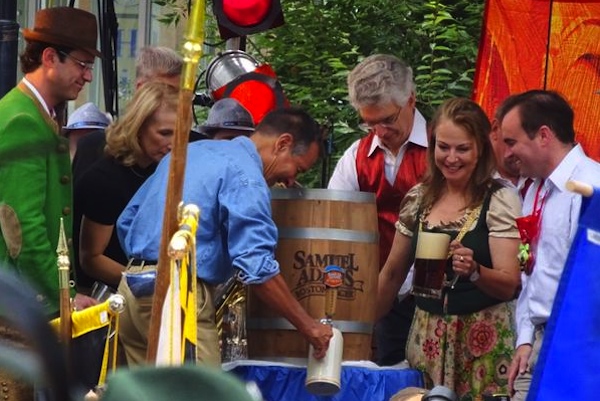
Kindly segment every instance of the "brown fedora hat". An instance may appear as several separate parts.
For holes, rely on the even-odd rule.
[[[53,7],[38,11],[35,16],[35,23],[33,29],[23,29],[23,37],[28,41],[37,41],[70,48],[83,50],[97,57],[102,57],[102,54],[96,49],[98,32],[96,17],[92,14],[86,11],[80,9],[69,7]]]

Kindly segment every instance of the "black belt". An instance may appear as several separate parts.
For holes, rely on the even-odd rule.
[[[131,258],[129,261],[129,265],[137,266],[152,265],[157,265],[158,263],[158,261],[154,260],[149,260],[137,258]]]

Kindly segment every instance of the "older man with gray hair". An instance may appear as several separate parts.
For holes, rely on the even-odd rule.
[[[367,57],[348,75],[348,86],[350,102],[357,111],[362,121],[360,128],[366,131],[367,135],[353,143],[345,152],[339,161],[328,185],[328,189],[374,192],[376,196],[380,242],[380,269],[386,261],[393,241],[400,203],[407,191],[421,179],[426,167],[427,132],[425,119],[416,108],[416,96],[412,69],[401,60],[391,55],[378,54]],[[397,298],[390,313],[376,324],[375,332],[377,351],[376,362],[381,365],[392,365],[405,360],[405,348],[414,310],[414,301],[411,295],[401,301]]]
[[[135,90],[139,89],[140,86],[149,81],[154,81],[163,82],[172,86],[178,88],[180,84],[180,77],[183,66],[183,58],[174,50],[170,48],[161,46],[149,46],[141,49],[136,61],[136,71]]]

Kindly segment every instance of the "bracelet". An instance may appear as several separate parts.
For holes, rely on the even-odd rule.
[[[478,262],[474,261],[474,262],[476,265],[475,269],[474,270],[469,277],[469,279],[471,282],[475,282],[476,281],[481,277],[480,274],[480,265]]]

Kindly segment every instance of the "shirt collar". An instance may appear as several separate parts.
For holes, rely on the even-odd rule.
[[[518,190],[522,190],[525,186],[528,180],[529,180],[530,186],[533,181],[533,179],[526,177],[520,176],[516,187]]]
[[[427,124],[425,119],[419,111],[415,109],[413,125],[411,132],[406,142],[401,146],[405,147],[408,142],[410,142],[423,147],[428,147],[427,130]],[[368,156],[371,156],[378,147],[387,150],[389,149],[383,144],[378,136],[374,135],[369,151]]]
[[[496,179],[498,181],[504,185],[506,187],[515,189],[520,190],[523,188],[528,178],[526,177],[520,176],[516,185],[510,180],[506,178],[505,178],[496,170],[493,174],[492,178]]]
[[[496,179],[499,182],[506,187],[516,189],[517,187],[513,183],[511,180],[504,178],[497,170],[493,173],[492,178]]]
[[[257,148],[254,142],[250,138],[243,135],[233,138],[230,142],[236,142],[240,144],[256,162],[260,165],[261,169],[263,168],[263,163]]]
[[[546,183],[550,182],[562,192],[566,191],[566,182],[572,177],[573,173],[582,160],[586,158],[586,156],[581,145],[578,144],[572,148],[550,175],[547,179]]]
[[[51,110],[48,105],[34,85],[25,78],[22,79],[22,80],[24,84],[28,87],[40,103],[51,118],[54,119],[56,116],[54,109]]]

